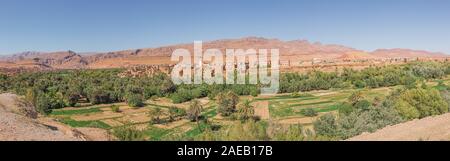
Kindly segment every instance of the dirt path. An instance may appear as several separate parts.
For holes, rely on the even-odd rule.
[[[425,118],[419,120],[415,120],[392,126],[387,127],[377,131],[374,133],[367,133],[348,139],[350,141],[411,141],[426,140],[435,141],[446,140],[450,140],[450,113],[443,115]]]
[[[337,94],[339,93],[334,91],[329,91],[328,90],[324,91],[312,92],[313,95],[317,97],[330,95]]]
[[[154,125],[155,127],[167,129],[172,129],[179,126],[189,123],[191,121],[184,119],[177,121],[169,123],[170,124],[160,124]]]
[[[311,117],[305,117],[301,118],[291,118],[279,120],[279,123],[284,124],[311,124],[314,120],[315,122],[315,118]]]
[[[113,136],[109,134],[107,130],[95,128],[76,128],[76,130],[82,133],[85,137],[87,141],[110,141],[115,139]]]
[[[110,119],[119,117],[123,117],[123,114],[121,113],[106,112],[102,112],[102,113],[89,114],[85,115],[77,115],[70,117],[73,119],[77,121],[90,121],[99,120]]]
[[[67,135],[72,136],[76,136],[74,137],[80,138],[83,140],[87,140],[86,136],[79,132],[80,131],[75,130],[72,128],[62,123],[56,121],[50,118],[38,118],[37,121],[42,124],[47,126],[55,128]]]

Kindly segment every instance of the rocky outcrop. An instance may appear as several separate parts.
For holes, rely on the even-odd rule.
[[[48,124],[44,124],[40,122],[36,119],[38,115],[35,109],[32,105],[28,103],[18,96],[13,94],[0,94],[0,141],[81,141],[86,140],[85,136],[76,130],[69,128],[63,128],[57,126],[53,126]]]
[[[14,94],[6,93],[2,94],[0,94],[0,110],[4,111],[5,112],[15,113],[16,114],[21,115],[34,119],[36,119],[38,115],[37,111],[36,111],[34,106],[29,103],[25,101],[21,98]]]

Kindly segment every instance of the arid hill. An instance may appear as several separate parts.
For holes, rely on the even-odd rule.
[[[4,93],[6,94],[0,94],[0,140],[7,141],[7,140],[12,141],[31,140],[35,141],[39,140],[44,141],[58,140],[63,141],[80,141],[84,139],[64,132],[58,129],[53,129],[46,125],[40,123],[36,120],[37,114],[33,106],[28,104],[16,95],[12,94]]]
[[[33,106],[25,101],[21,97],[14,94],[4,93],[0,95],[0,140],[3,141],[85,141],[89,140],[96,141],[104,141],[112,139],[105,130],[92,128],[72,128],[51,119],[45,118],[38,118],[38,114]]]
[[[140,65],[148,65],[171,64],[177,63],[170,61],[170,57],[173,51],[180,48],[187,49],[193,53],[193,43],[184,44],[155,48],[150,48],[102,53],[84,54],[80,54],[70,51],[46,53],[36,52],[26,52],[0,58],[0,69],[4,70],[19,69],[17,68],[38,70],[55,69],[81,69],[88,68],[92,69],[105,68],[119,68]],[[419,51],[404,49],[385,49],[377,50],[371,53],[339,45],[327,45],[319,43],[312,43],[305,40],[285,41],[255,37],[248,37],[239,39],[228,39],[212,41],[203,43],[203,49],[217,48],[222,50],[224,54],[226,49],[247,49],[251,48],[258,49],[280,49],[280,61],[298,64],[307,61],[311,62],[315,59],[340,60],[369,59],[386,58],[407,58],[448,57],[448,55],[423,51]]]
[[[373,133],[365,133],[354,137],[349,139],[348,141],[417,141],[421,140],[432,141],[450,140],[450,114],[444,114],[437,116],[433,116],[421,119],[409,121],[404,123],[386,127],[377,131]]]

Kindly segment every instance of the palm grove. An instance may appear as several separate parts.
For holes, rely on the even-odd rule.
[[[0,91],[17,93],[24,96],[29,102],[33,103],[42,114],[48,114],[54,109],[58,109],[66,107],[76,107],[83,103],[98,104],[125,102],[132,107],[141,107],[145,105],[145,100],[161,97],[168,97],[175,103],[191,101],[190,107],[185,111],[181,109],[171,108],[168,122],[181,117],[185,117],[198,124],[201,134],[193,138],[177,138],[188,140],[194,139],[199,140],[334,140],[345,139],[366,132],[371,132],[389,125],[400,123],[408,120],[446,113],[449,109],[450,98],[448,86],[440,82],[437,88],[428,87],[424,82],[433,79],[440,79],[450,74],[450,65],[446,63],[423,63],[401,65],[393,65],[382,67],[371,67],[361,70],[345,69],[341,71],[330,72],[312,71],[306,74],[290,73],[281,73],[280,88],[280,93],[292,93],[292,97],[302,97],[297,93],[316,90],[374,88],[396,86],[400,85],[404,88],[395,91],[385,98],[378,98],[370,101],[356,91],[344,102],[338,105],[339,115],[328,114],[321,117],[314,123],[314,131],[307,130],[298,125],[285,126],[269,121],[260,121],[254,114],[254,108],[249,100],[240,101],[239,96],[244,95],[258,96],[260,85],[224,85],[220,84],[208,85],[175,85],[166,74],[159,74],[149,77],[130,78],[117,76],[123,71],[120,69],[90,70],[69,70],[46,72],[24,73],[12,76],[0,75]],[[215,126],[208,122],[208,118],[202,115],[201,103],[194,99],[206,97],[217,102],[217,112],[223,116],[242,121],[231,126],[223,127]],[[151,111],[153,123],[159,123],[163,121],[158,116],[161,112],[156,108]],[[313,109],[306,109],[303,115],[318,115]],[[134,136],[134,132],[128,132]]]

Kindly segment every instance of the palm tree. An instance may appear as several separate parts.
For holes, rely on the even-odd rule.
[[[355,93],[354,91],[348,99],[349,102],[354,106],[355,106],[355,104],[363,100],[364,98],[364,97],[361,91],[356,91]]]
[[[239,97],[234,93],[230,91],[226,93],[220,93],[216,98],[218,106],[218,113],[221,113],[222,116],[228,116],[235,112],[236,108],[236,104],[237,105],[239,101]]]
[[[227,96],[231,101],[231,105],[235,107],[232,107],[235,109],[237,104],[239,103],[239,96],[233,92],[231,91],[230,90],[227,94]]]
[[[161,122],[160,117],[162,114],[162,110],[160,108],[156,107],[149,111],[149,116],[150,114],[151,120],[152,122],[158,124]]]
[[[199,122],[199,119],[201,115],[201,113],[203,109],[202,105],[201,105],[200,101],[196,100],[193,100],[190,105],[187,112],[188,117],[191,121],[195,121],[197,124],[199,129],[201,130]]]
[[[240,104],[239,103],[238,110],[238,114],[239,118],[243,120],[247,120],[253,117],[255,113],[255,109],[254,108],[251,104],[251,101],[247,100],[243,100],[245,101]]]
[[[173,106],[169,107],[169,118],[170,122],[174,121],[177,113],[177,108]]]

